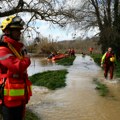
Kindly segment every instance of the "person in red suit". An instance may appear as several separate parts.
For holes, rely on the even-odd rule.
[[[0,99],[2,107],[3,119],[4,120],[23,120],[25,112],[25,107],[29,100],[31,95],[32,95],[31,87],[31,83],[28,79],[27,69],[29,66],[31,62],[30,60],[30,56],[25,52],[23,55],[22,47],[23,49],[24,45],[21,41],[20,43],[21,30],[22,30],[24,25],[24,21],[18,16],[11,16],[2,21],[1,27],[0,26],[4,34],[0,43]]]
[[[101,67],[104,67],[104,76],[107,80],[108,74],[109,71],[110,73],[110,79],[113,79],[113,75],[115,63],[116,58],[114,53],[113,52],[111,47],[109,47],[107,52],[102,56],[101,63]]]

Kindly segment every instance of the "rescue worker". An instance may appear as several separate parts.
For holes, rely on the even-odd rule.
[[[114,53],[113,54],[112,49],[113,48],[109,47],[107,52],[102,56],[101,63],[101,67],[104,67],[104,76],[106,80],[108,76],[108,72],[110,72],[110,79],[113,79],[113,74],[114,70],[115,58],[116,60]]]
[[[48,59],[53,59],[51,58],[55,56],[54,52],[50,52],[52,53],[48,56]]]
[[[28,102],[32,94],[31,89],[31,82],[28,80],[27,69],[31,62],[30,59],[29,55],[25,54],[23,56],[22,51],[22,47],[23,49],[24,45],[21,41],[20,43],[21,30],[23,30],[24,22],[19,16],[11,16],[3,20],[3,21],[0,27],[2,30],[4,34],[4,35],[1,42],[0,43],[0,97],[2,108],[3,120],[23,120],[24,118],[25,110],[25,106]]]
[[[73,47],[71,50],[71,56],[75,56],[75,51]]]
[[[94,53],[93,52],[93,47],[90,47],[89,50],[90,54]]]
[[[71,48],[69,48],[68,51],[68,56],[71,56]]]

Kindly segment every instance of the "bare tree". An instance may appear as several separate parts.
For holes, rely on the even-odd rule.
[[[76,5],[76,17],[77,17],[76,21],[74,25],[76,28],[80,28],[88,30],[89,29],[92,27],[98,27],[99,29],[99,37],[100,35],[99,44],[103,45],[102,46],[102,51],[105,52],[106,48],[110,46],[113,47],[113,48],[117,54],[120,54],[119,52],[120,50],[119,43],[120,45],[120,34],[119,36],[120,28],[120,5],[120,1],[118,0],[85,0],[83,1],[81,0],[82,2],[80,5],[80,1],[77,7]]]
[[[15,14],[23,13],[24,17],[27,13],[31,13],[28,15],[31,16],[27,22],[26,28],[25,30],[29,27],[31,20],[33,25],[36,20],[41,20],[48,21],[54,24],[58,24],[62,27],[63,27],[68,23],[72,21],[74,17],[74,11],[70,10],[72,9],[67,9],[64,7],[65,5],[66,0],[60,0],[62,1],[56,0],[0,0],[0,18]],[[33,26],[32,29],[37,32],[35,28]]]

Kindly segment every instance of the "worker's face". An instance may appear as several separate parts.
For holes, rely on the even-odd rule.
[[[108,48],[108,52],[111,52],[112,50],[112,48]]]
[[[21,29],[12,29],[11,31],[11,35],[14,40],[19,41],[20,41],[21,35]]]

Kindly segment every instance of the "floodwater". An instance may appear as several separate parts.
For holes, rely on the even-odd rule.
[[[31,64],[28,69],[28,75],[30,76],[36,73],[42,72],[50,70],[54,70],[65,69],[65,67],[60,65],[58,65],[50,61],[46,61],[48,60],[45,58],[40,58],[34,57],[36,58],[31,58]]]
[[[46,89],[48,88],[40,87],[33,87],[33,95],[28,105],[28,107],[34,111],[39,116],[40,116],[41,120],[120,120],[120,88],[118,83],[107,83],[107,84],[110,89],[111,96],[103,97],[99,95],[98,91],[95,90],[95,85],[93,82],[93,78],[99,77],[101,79],[103,76],[103,72],[94,62],[88,55],[84,59],[81,55],[77,55],[77,56],[72,66],[65,68],[67,67],[58,66],[55,64],[44,64],[43,66],[40,64],[38,65],[39,62],[36,63],[38,67],[34,66],[27,70],[29,75],[33,74],[39,70],[41,72],[45,70],[53,70],[62,69],[66,68],[67,69],[69,73],[67,74],[66,79],[67,86],[63,88],[53,91]]]

